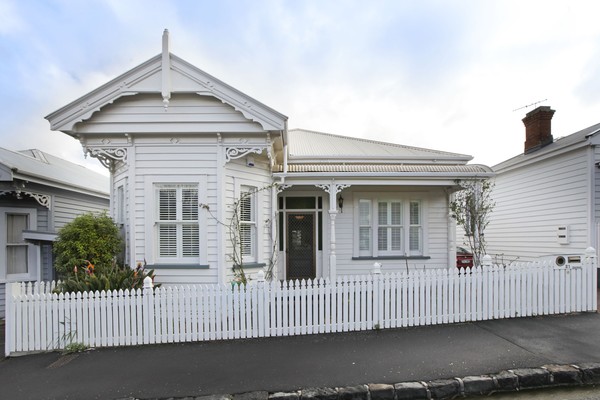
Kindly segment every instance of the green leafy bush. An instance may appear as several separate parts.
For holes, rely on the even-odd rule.
[[[101,273],[103,268],[110,268],[121,248],[122,242],[118,228],[110,217],[105,213],[95,215],[91,213],[82,214],[66,225],[59,231],[57,239],[54,244],[55,268],[60,279],[66,278],[75,267],[84,267],[89,263],[95,266],[95,273]]]

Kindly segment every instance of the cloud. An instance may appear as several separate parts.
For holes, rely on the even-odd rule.
[[[26,25],[24,21],[19,12],[17,5],[15,1],[7,0],[0,0],[0,35],[5,36],[3,35],[9,36],[18,34],[23,31]]]
[[[555,137],[568,134],[597,122],[600,83],[600,27],[595,20],[600,13],[600,5],[593,1],[562,2],[550,1],[434,1],[405,2],[389,1],[320,1],[284,2],[273,0],[203,2],[187,0],[171,2],[149,0],[69,2],[57,1],[20,2],[0,0],[0,26],[2,63],[0,67],[0,86],[6,95],[0,98],[0,116],[5,123],[0,134],[4,146],[49,146],[68,150],[68,157],[82,157],[78,142],[66,135],[51,131],[42,117],[161,52],[161,31],[170,29],[172,52],[260,101],[289,116],[291,126],[475,155],[475,162],[492,165],[522,151],[524,136],[521,119],[527,110],[512,110],[545,98],[557,111],[553,121]]]

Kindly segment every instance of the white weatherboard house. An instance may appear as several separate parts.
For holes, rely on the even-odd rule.
[[[523,120],[526,130],[526,139],[523,153],[493,167],[496,174],[493,195],[496,205],[489,225],[485,232],[488,254],[495,256],[498,262],[527,261],[547,257],[551,260],[560,255],[579,254],[588,247],[599,248],[600,206],[600,123],[554,140],[551,131],[551,121],[555,111],[545,105],[530,111]]]
[[[162,53],[47,116],[53,130],[60,130],[78,139],[88,154],[101,160],[111,171],[111,212],[126,234],[128,264],[146,261],[156,272],[158,281],[167,284],[228,282],[231,278],[231,246],[228,229],[216,221],[226,222],[231,216],[233,203],[245,193],[254,193],[242,203],[242,235],[245,271],[253,274],[276,258],[274,273],[278,279],[333,277],[340,275],[368,273],[375,262],[382,262],[384,271],[409,267],[446,267],[455,265],[455,227],[449,212],[450,195],[457,189],[456,179],[489,177],[493,173],[488,167],[468,164],[470,156],[289,128],[287,117],[170,53],[165,30]]]
[[[99,212],[107,210],[109,206],[109,181],[108,177],[36,149],[20,151],[18,152],[0,148],[0,318],[4,317],[5,289],[6,283],[26,281],[48,281],[54,279],[52,244],[61,228],[80,214],[87,212]]]

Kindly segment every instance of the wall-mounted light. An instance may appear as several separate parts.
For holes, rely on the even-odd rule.
[[[341,213],[343,213],[343,210],[344,198],[340,195],[338,199],[338,205]]]
[[[253,167],[255,166],[255,162],[254,157],[250,156],[247,156],[246,159],[246,163],[247,167]]]

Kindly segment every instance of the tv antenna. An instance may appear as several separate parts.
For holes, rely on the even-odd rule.
[[[547,101],[547,99],[543,99],[535,102],[518,108],[513,110],[513,112],[516,111],[527,108],[538,105],[539,104],[543,102]]]

